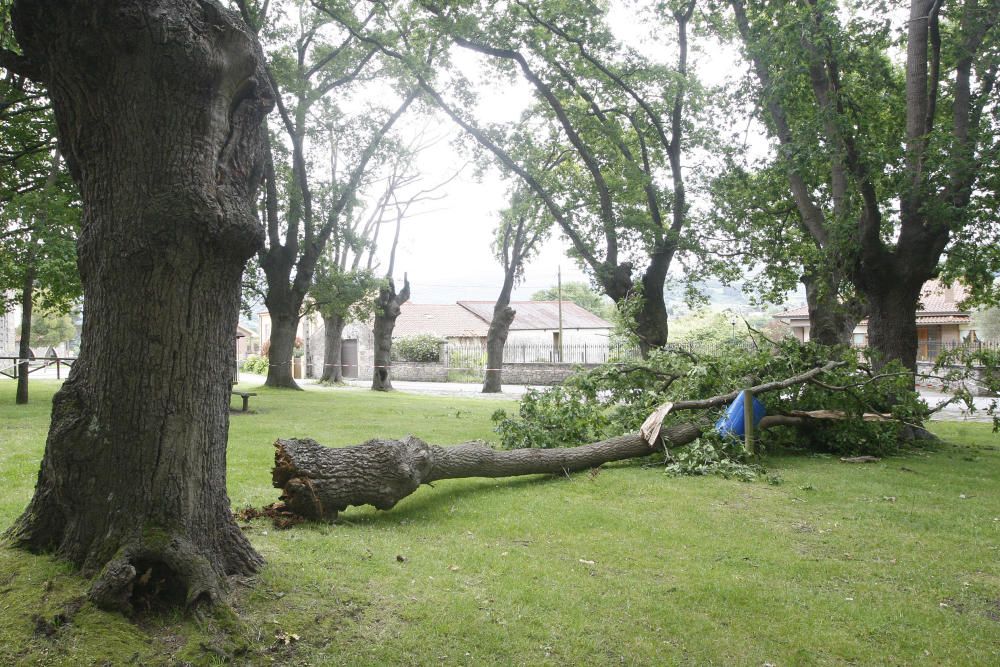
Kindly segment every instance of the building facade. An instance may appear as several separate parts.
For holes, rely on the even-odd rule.
[[[924,285],[920,306],[916,318],[918,341],[918,361],[933,360],[943,349],[978,340],[978,336],[970,311],[961,308],[959,304],[967,295],[964,287],[957,283],[946,285],[931,280]],[[810,341],[808,310],[803,306],[775,315],[776,319],[790,326],[795,337],[802,342]],[[853,345],[864,348],[868,343],[868,319],[860,321],[853,333]]]

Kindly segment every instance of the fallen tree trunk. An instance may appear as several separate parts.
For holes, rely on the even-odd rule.
[[[651,446],[640,433],[632,433],[577,447],[546,449],[496,450],[481,442],[471,442],[449,447],[434,446],[412,436],[399,440],[373,440],[354,447],[331,449],[309,439],[278,440],[272,477],[274,486],[283,490],[281,498],[288,510],[309,519],[331,521],[348,506],[369,504],[386,511],[424,484],[445,479],[472,477],[506,477],[532,474],[565,473],[589,469],[609,462],[645,456],[668,447],[678,447],[694,441],[707,426],[685,423],[664,428],[657,445]]]
[[[272,485],[282,490],[283,509],[309,519],[333,521],[347,506],[369,504],[386,511],[424,484],[445,479],[472,477],[506,477],[533,474],[566,473],[589,469],[610,462],[643,456],[692,443],[712,424],[691,422],[659,427],[668,412],[718,407],[735,400],[738,391],[701,400],[680,401],[660,407],[639,431],[576,447],[541,449],[496,450],[481,442],[471,442],[449,447],[434,446],[412,436],[399,440],[373,440],[357,446],[336,449],[326,447],[310,439],[280,439],[276,441],[275,466],[272,472]],[[751,387],[750,391],[755,395],[804,383],[841,364],[829,362],[796,376]],[[808,413],[799,413],[794,424],[810,417]]]

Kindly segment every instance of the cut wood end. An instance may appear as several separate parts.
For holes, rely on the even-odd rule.
[[[275,452],[274,467],[272,470],[272,483],[275,488],[283,488],[296,473],[296,469],[286,448],[288,441],[279,439],[274,442]]]

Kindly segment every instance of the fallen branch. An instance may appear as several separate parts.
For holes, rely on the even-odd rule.
[[[688,422],[664,427],[648,443],[641,433],[631,433],[576,447],[541,449],[496,450],[481,442],[471,442],[449,447],[434,446],[412,436],[399,440],[373,440],[357,446],[337,449],[328,448],[310,439],[279,439],[275,444],[275,466],[272,472],[273,485],[282,491],[283,509],[309,519],[331,521],[348,506],[369,504],[387,511],[422,485],[445,479],[472,477],[496,478],[534,474],[566,473],[594,468],[608,462],[639,457],[693,443],[711,424]],[[843,362],[830,362],[788,379],[760,384],[750,389],[756,395],[804,383]],[[738,395],[738,391],[702,400],[675,402],[671,411],[712,408],[730,403]]]
[[[648,455],[664,447],[651,447],[639,433],[631,433],[578,447],[545,449],[496,450],[481,442],[471,442],[449,447],[434,446],[412,436],[399,440],[374,440],[349,448],[331,449],[309,439],[278,440],[272,477],[274,486],[283,490],[281,498],[288,510],[309,519],[332,520],[348,506],[369,504],[387,511],[422,485],[445,479],[472,477],[506,477],[533,474],[566,473],[594,468],[604,463]],[[706,426],[688,423],[668,427],[661,432],[661,443],[666,442],[668,447],[678,447],[694,441]]]

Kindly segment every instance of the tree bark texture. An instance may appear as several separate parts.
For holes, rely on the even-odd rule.
[[[29,403],[29,370],[31,324],[33,309],[35,270],[29,257],[29,265],[26,269],[21,296],[21,329],[18,353],[17,381],[15,403],[20,405]]]
[[[260,122],[273,102],[258,43],[239,18],[212,0],[101,0],[97,2],[18,0],[14,6],[14,24],[19,43],[46,83],[58,123],[60,148],[81,191],[83,212],[78,254],[86,308],[78,360],[54,400],[51,425],[33,499],[7,534],[14,543],[34,551],[52,551],[81,567],[85,575],[100,573],[89,594],[100,607],[130,610],[133,596],[161,591],[180,604],[218,600],[226,588],[225,575],[253,573],[263,562],[233,521],[226,491],[226,442],[242,269],[264,238],[250,204],[260,175]]]
[[[380,288],[376,303],[373,332],[374,342],[374,364],[372,390],[379,391],[390,391],[392,388],[390,376],[391,358],[392,334],[396,320],[401,312],[401,306],[409,299],[410,287],[408,280],[404,275],[404,285],[402,290],[397,294],[392,278],[387,278],[387,284]]]
[[[320,381],[326,383],[343,383],[342,364],[342,336],[345,323],[344,318],[338,315],[324,317],[324,366]]]
[[[372,440],[361,445],[345,448],[328,448],[310,439],[276,441],[275,467],[272,472],[273,485],[282,490],[281,498],[287,509],[308,519],[331,521],[348,506],[369,504],[386,511],[424,484],[445,479],[476,477],[496,478],[534,474],[559,474],[589,469],[609,462],[644,456],[663,449],[664,439],[673,448],[695,441],[705,427],[688,422],[664,429],[658,447],[651,447],[638,432],[578,447],[546,449],[495,450],[484,443],[471,442],[449,447],[432,446],[413,436],[398,440]]]
[[[869,344],[874,356],[872,360],[873,366],[876,370],[883,368],[889,361],[897,360],[907,369],[915,370],[918,344],[917,336],[916,315],[920,298],[922,283],[908,285],[898,282],[883,282],[875,285],[872,280],[865,291],[869,304],[869,315],[868,328]]]
[[[667,344],[669,323],[664,297],[664,285],[674,251],[672,247],[668,249],[658,249],[651,254],[649,264],[642,278],[642,306],[635,316],[635,331],[640,342],[640,348],[643,358],[648,358],[649,353],[654,349],[662,348]]]
[[[293,361],[294,349],[299,320],[297,312],[284,307],[272,308],[269,304],[269,312],[271,319],[271,332],[268,353],[269,363],[265,386],[299,390],[299,386],[295,381],[293,374]],[[270,292],[267,299],[271,301]]]
[[[502,389],[502,370],[505,346],[510,327],[517,312],[509,306],[509,293],[508,298],[501,303],[501,299],[497,301],[488,331],[486,344],[487,358],[482,393],[499,393]]]
[[[810,327],[810,340],[828,346],[853,344],[853,332],[859,321],[863,318],[865,309],[862,302],[858,300],[843,304],[838,298],[837,293],[838,280],[827,272],[821,271],[803,274],[801,281],[805,288]]]

